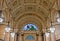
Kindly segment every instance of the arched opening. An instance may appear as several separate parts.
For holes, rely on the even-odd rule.
[[[38,30],[37,26],[33,24],[27,24],[21,29],[25,31],[27,30],[28,31],[34,31]]]

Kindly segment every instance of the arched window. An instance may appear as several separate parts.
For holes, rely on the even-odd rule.
[[[29,40],[34,40],[34,37],[31,35],[29,35],[24,39]]]
[[[26,30],[34,31],[32,30],[38,30],[38,29],[35,25],[31,24],[28,24],[26,25],[21,29]]]

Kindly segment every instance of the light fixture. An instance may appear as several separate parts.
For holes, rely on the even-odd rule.
[[[10,30],[10,27],[6,27],[5,30],[7,32],[11,31]]]
[[[57,22],[59,22],[60,24],[60,18],[57,18]]]
[[[11,34],[11,37],[14,38],[15,34],[14,29],[13,27]]]
[[[55,29],[53,25],[52,26],[52,22],[51,21],[51,25],[50,29],[51,33],[54,33]]]
[[[0,23],[4,22],[3,21],[2,10],[0,10]]]
[[[49,32],[47,32],[45,33],[46,37],[49,37]]]
[[[48,30],[48,28],[46,28],[46,34],[45,32],[46,37],[49,37],[49,33],[50,34]]]
[[[58,12],[57,16],[58,14],[57,18],[57,22],[59,22],[60,24],[60,10],[58,10]]]
[[[54,33],[55,29],[54,27],[50,27],[51,34],[52,33]]]
[[[9,21],[8,24],[5,29],[6,32],[9,32],[11,29],[9,25]]]
[[[14,37],[15,36],[15,32],[11,32],[11,37]]]
[[[51,25],[49,29],[51,33],[54,33],[55,29],[52,23],[54,23],[52,21],[52,17],[50,13],[51,23]]]
[[[0,17],[0,23],[4,22],[3,21],[3,18]]]

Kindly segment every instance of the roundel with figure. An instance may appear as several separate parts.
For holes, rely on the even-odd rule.
[[[29,30],[31,31],[35,30],[35,31],[39,29],[34,25],[32,24],[28,24],[26,25],[21,29],[25,30]]]

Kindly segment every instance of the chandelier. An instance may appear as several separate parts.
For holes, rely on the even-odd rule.
[[[45,32],[46,37],[49,37],[50,32],[49,32],[47,28],[46,29],[46,34]]]
[[[52,20],[51,18],[51,24],[50,29],[51,34],[52,33],[54,33],[55,29],[55,28],[52,23],[53,23]],[[51,17],[51,15],[50,13],[50,19]]]
[[[2,14],[3,16],[2,11],[1,9],[0,12],[0,23],[4,22],[2,21],[4,20]]]
[[[53,34],[55,30],[55,28],[53,27],[51,27],[50,30]]]
[[[8,32],[11,30],[10,25],[10,19],[8,19],[7,25],[6,26],[5,31]],[[7,17],[10,18],[10,15],[8,14],[9,17]]]
[[[58,13],[57,22],[60,22],[60,10],[58,10]]]
[[[15,32],[11,32],[11,37],[14,37],[15,36]]]
[[[8,22],[8,24],[5,29],[6,32],[9,32],[11,29],[9,25],[10,22]]]
[[[46,37],[49,37],[49,32],[47,32],[45,33]]]

